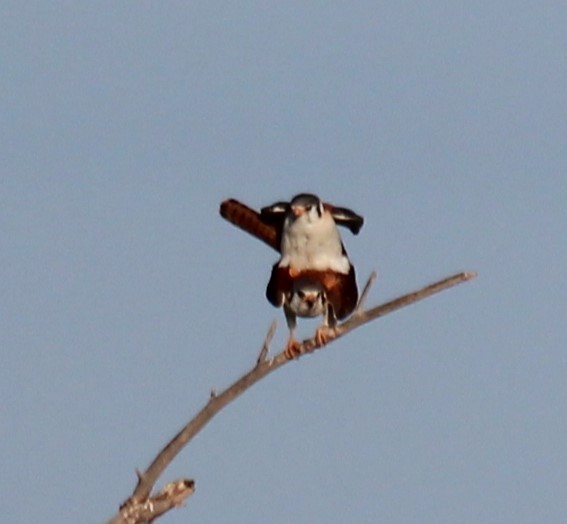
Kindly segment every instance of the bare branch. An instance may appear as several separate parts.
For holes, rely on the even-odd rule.
[[[390,313],[396,310],[407,306],[424,299],[430,296],[477,277],[477,272],[462,272],[446,278],[424,287],[417,291],[403,295],[397,298],[375,307],[356,316],[352,316],[340,325],[337,329],[339,333],[337,338],[366,323]]]
[[[142,503],[135,502],[131,499],[121,506],[118,514],[106,524],[143,524],[152,522],[168,511],[176,507],[182,506],[185,502],[187,498],[193,494],[195,490],[195,482],[191,479],[181,479],[168,483],[163,489]]]
[[[106,524],[139,524],[148,520],[129,520],[121,514],[127,509],[145,507],[150,502],[156,504],[161,492],[151,497],[150,494],[158,478],[189,441],[217,414],[228,404],[261,379],[289,362],[283,350],[271,359],[266,359],[267,351],[275,330],[274,324],[271,325],[255,366],[222,392],[211,395],[204,407],[171,440],[158,454],[144,473],[138,473],[138,482],[132,495],[121,507],[121,512]],[[335,328],[328,341],[328,343],[377,318],[409,305],[475,277],[475,272],[463,272],[444,279],[365,311],[359,307],[354,315]],[[301,355],[312,352],[318,348],[315,337],[302,341],[299,350]],[[365,299],[374,278],[371,276],[361,295],[361,302]],[[194,490],[194,481],[184,481],[192,483],[189,489]],[[156,512],[152,518],[158,517]]]

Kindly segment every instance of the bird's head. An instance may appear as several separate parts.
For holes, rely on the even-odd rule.
[[[326,309],[327,299],[325,291],[322,285],[317,281],[310,279],[298,279],[293,284],[288,301],[289,308],[299,317],[316,317],[324,314]]]
[[[295,196],[291,201],[289,205],[289,215],[292,221],[300,220],[309,223],[317,222],[323,215],[324,211],[323,202],[315,195],[306,193],[302,193]]]

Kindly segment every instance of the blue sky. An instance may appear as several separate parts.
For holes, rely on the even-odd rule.
[[[134,468],[144,468],[167,440],[205,403],[211,388],[222,389],[251,367],[272,319],[280,320],[273,350],[280,350],[287,337],[283,315],[263,298],[275,252],[220,220],[218,202],[233,196],[256,208],[307,190],[363,214],[366,224],[358,237],[342,233],[361,282],[376,268],[379,276],[368,301],[369,306],[461,270],[478,270],[478,279],[367,325],[319,353],[287,366],[254,387],[211,422],[167,470],[160,484],[181,476],[196,478],[197,491],[184,509],[169,514],[162,522],[532,523],[564,521],[567,516],[567,327],[565,320],[567,241],[567,69],[565,65],[567,6],[560,2],[288,2],[284,3],[132,2],[4,2],[0,7],[1,111],[0,243],[2,300],[0,304],[0,447],[4,521],[17,524],[39,521],[104,522],[135,486]],[[317,324],[303,320],[298,334],[310,336]]]

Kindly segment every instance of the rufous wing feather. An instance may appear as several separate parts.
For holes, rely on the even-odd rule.
[[[258,212],[252,209],[235,199],[229,199],[222,202],[220,208],[220,213],[223,218],[237,227],[262,241],[280,253],[280,233],[277,224],[271,223],[266,223]]]

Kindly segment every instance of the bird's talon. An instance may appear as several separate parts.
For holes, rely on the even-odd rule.
[[[301,343],[295,339],[291,338],[288,341],[288,342],[284,351],[284,355],[287,360],[292,360],[298,358],[301,354]]]
[[[318,347],[322,347],[326,345],[334,334],[334,330],[326,326],[320,326],[315,333],[315,341]]]

